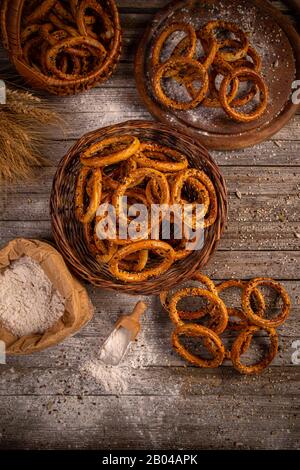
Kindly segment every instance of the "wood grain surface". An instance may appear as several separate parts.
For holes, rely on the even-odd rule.
[[[235,372],[229,363],[216,370],[202,370],[189,366],[172,351],[170,341],[172,326],[155,296],[143,297],[149,307],[144,319],[142,333],[119,368],[111,370],[103,369],[101,380],[97,381],[83,370],[86,363],[94,358],[100,345],[111,330],[120,313],[130,311],[137,298],[88,287],[96,312],[92,321],[78,334],[52,349],[27,357],[7,358],[7,364],[0,367],[0,448],[43,449],[109,448],[174,449],[300,449],[300,366],[292,363],[295,341],[300,339],[300,114],[269,141],[241,151],[212,152],[224,175],[229,189],[229,217],[226,230],[218,249],[205,271],[217,281],[233,277],[245,279],[259,275],[271,276],[282,281],[292,298],[293,308],[289,320],[279,330],[280,351],[272,366],[260,377],[244,377]],[[42,149],[48,164],[37,170],[34,181],[2,188],[0,198],[0,247],[16,236],[50,239],[49,201],[52,179],[59,161],[70,146],[84,133],[102,126],[131,119],[150,118],[136,92],[133,74],[133,60],[136,47],[146,25],[158,9],[168,2],[163,0],[119,0],[119,4],[124,32],[124,48],[121,62],[114,76],[105,84],[85,94],[67,98],[48,98],[65,119],[66,124],[60,132],[51,128]],[[297,24],[300,18],[285,3],[273,2]],[[9,70],[5,52],[0,52],[0,70]]]

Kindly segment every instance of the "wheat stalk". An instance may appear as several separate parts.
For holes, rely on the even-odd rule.
[[[0,182],[13,182],[34,176],[34,167],[43,165],[45,162],[38,149],[39,145],[42,143],[45,131],[41,124],[62,121],[56,113],[38,97],[28,92],[14,89],[7,89],[7,104],[0,106]]]

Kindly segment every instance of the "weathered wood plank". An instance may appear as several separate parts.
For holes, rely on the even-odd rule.
[[[120,381],[106,388],[101,384],[101,380],[97,382],[92,376],[85,375],[85,381],[77,367],[35,367],[27,364],[12,366],[13,362],[9,358],[7,367],[0,366],[0,397],[15,396],[70,396],[74,395],[85,396],[98,396],[120,394],[120,386],[126,387],[126,396],[150,395],[155,396],[169,395],[175,398],[179,395],[192,396],[213,396],[217,397],[221,395],[225,397],[237,395],[241,397],[250,395],[256,396],[259,401],[261,395],[283,396],[287,397],[297,395],[300,378],[300,367],[271,367],[259,377],[249,376],[241,376],[229,367],[223,367],[216,370],[202,370],[192,367],[144,367],[132,369],[125,364],[119,367]]]
[[[299,279],[299,270],[298,265],[300,257],[300,252],[294,251],[275,252],[271,251],[260,252],[248,251],[219,251],[211,258],[205,270],[209,276],[213,278],[248,278],[257,277],[258,272],[260,276],[269,276],[280,279]]]
[[[298,448],[298,427],[295,415],[299,409],[298,399],[291,397],[280,397],[262,396],[259,400],[251,395],[243,397],[235,396],[216,399],[205,395],[201,397],[193,397],[179,396],[175,401],[173,396],[165,397],[81,397],[42,397],[7,397],[2,406],[2,432],[1,447],[51,449],[58,448],[135,449],[139,448],[184,449],[216,449],[229,448],[262,449],[271,448],[275,449]]]

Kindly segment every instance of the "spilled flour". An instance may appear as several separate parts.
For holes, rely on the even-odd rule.
[[[100,355],[102,344],[99,344],[99,349],[93,356],[80,367],[80,371],[83,376],[87,378],[93,378],[104,393],[120,394],[125,393],[131,388],[135,382],[135,371],[143,369],[149,366],[157,364],[158,360],[162,359],[159,345],[156,344],[155,352],[151,346],[151,339],[148,337],[149,333],[143,331],[138,335],[138,340],[131,343],[125,357],[118,366],[110,366],[103,363],[100,359]]]
[[[95,379],[98,384],[102,386],[104,391],[108,393],[112,393],[119,394],[126,392],[128,390],[128,386],[129,368],[118,367],[114,366],[108,366],[102,363],[100,360],[95,359],[85,363],[81,368],[81,372],[85,375],[89,375]]]

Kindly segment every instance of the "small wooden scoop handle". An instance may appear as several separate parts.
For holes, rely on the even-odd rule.
[[[144,302],[140,301],[135,305],[133,312],[130,316],[130,317],[138,322],[139,322],[141,317],[147,308],[147,306]]]

